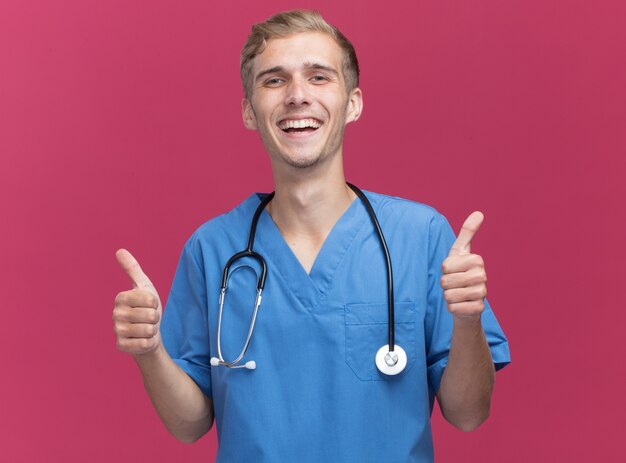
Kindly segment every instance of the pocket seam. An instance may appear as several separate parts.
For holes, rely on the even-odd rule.
[[[374,327],[387,326],[388,303],[353,303],[344,305],[344,321],[345,325],[344,336],[345,362],[360,381],[379,381],[389,378],[378,371],[375,365],[374,355],[380,346],[375,346],[375,350],[370,359],[360,358],[362,362],[354,354],[359,351],[358,340],[355,342],[354,334],[349,334],[349,327]],[[394,303],[396,308],[401,308],[400,312],[396,309],[396,317],[400,314],[401,321],[396,320],[394,325],[399,326],[417,325],[417,303],[412,301]],[[406,343],[401,342],[397,344],[406,349],[409,360],[406,368],[398,377],[405,375],[413,366],[416,360],[417,328],[412,328],[405,337]],[[372,312],[359,315],[358,311],[351,310],[359,306],[363,308],[384,307],[384,312],[380,311],[379,315],[386,319],[382,321],[360,321],[358,317],[365,318],[372,317]],[[363,353],[367,351],[369,356],[371,349],[367,346]],[[368,365],[363,369],[361,365]],[[375,320],[378,317],[374,313]],[[388,336],[384,335],[385,341]],[[349,318],[354,319],[349,322]]]

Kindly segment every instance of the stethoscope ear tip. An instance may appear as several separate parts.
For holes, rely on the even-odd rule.
[[[251,360],[251,361],[246,362],[245,367],[247,369],[253,370],[256,369],[256,362]]]
[[[212,357],[210,360],[211,367],[212,366],[218,366],[220,364],[220,360],[216,357]]]

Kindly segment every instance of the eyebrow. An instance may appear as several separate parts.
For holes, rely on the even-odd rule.
[[[308,62],[303,65],[305,69],[310,70],[322,70],[334,75],[335,77],[339,77],[339,74],[337,70],[330,66],[319,63],[310,63]],[[257,82],[263,77],[269,74],[278,73],[282,72],[286,69],[282,66],[274,66],[258,73],[255,78],[255,82]]]

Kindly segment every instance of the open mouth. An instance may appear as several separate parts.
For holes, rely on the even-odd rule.
[[[316,119],[308,118],[310,119],[288,120],[284,120],[279,123],[278,126],[283,132],[290,133],[310,133],[315,131],[321,127],[322,123]]]

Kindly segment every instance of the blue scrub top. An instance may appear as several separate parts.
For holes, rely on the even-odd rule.
[[[407,368],[398,376],[385,376],[376,369],[375,354],[387,341],[387,290],[384,254],[364,204],[357,198],[333,227],[309,274],[304,270],[267,212],[260,215],[254,249],[266,259],[268,275],[251,344],[243,361],[256,360],[257,370],[210,367],[210,358],[217,355],[217,324],[221,274],[228,259],[246,246],[252,216],[264,195],[253,194],[235,209],[202,225],[185,244],[161,324],[163,342],[169,354],[213,401],[219,444],[217,462],[433,462],[433,450],[430,421],[433,403],[448,357],[453,321],[447,310],[440,285],[441,265],[456,238],[445,218],[433,208],[407,200],[366,192],[376,213],[388,245],[394,272],[396,343],[404,348],[408,356]],[[247,260],[238,262],[231,272],[222,321],[222,354],[227,362],[240,355],[254,308],[258,267],[255,261]],[[481,318],[496,370],[510,362],[508,343],[488,303]]]

